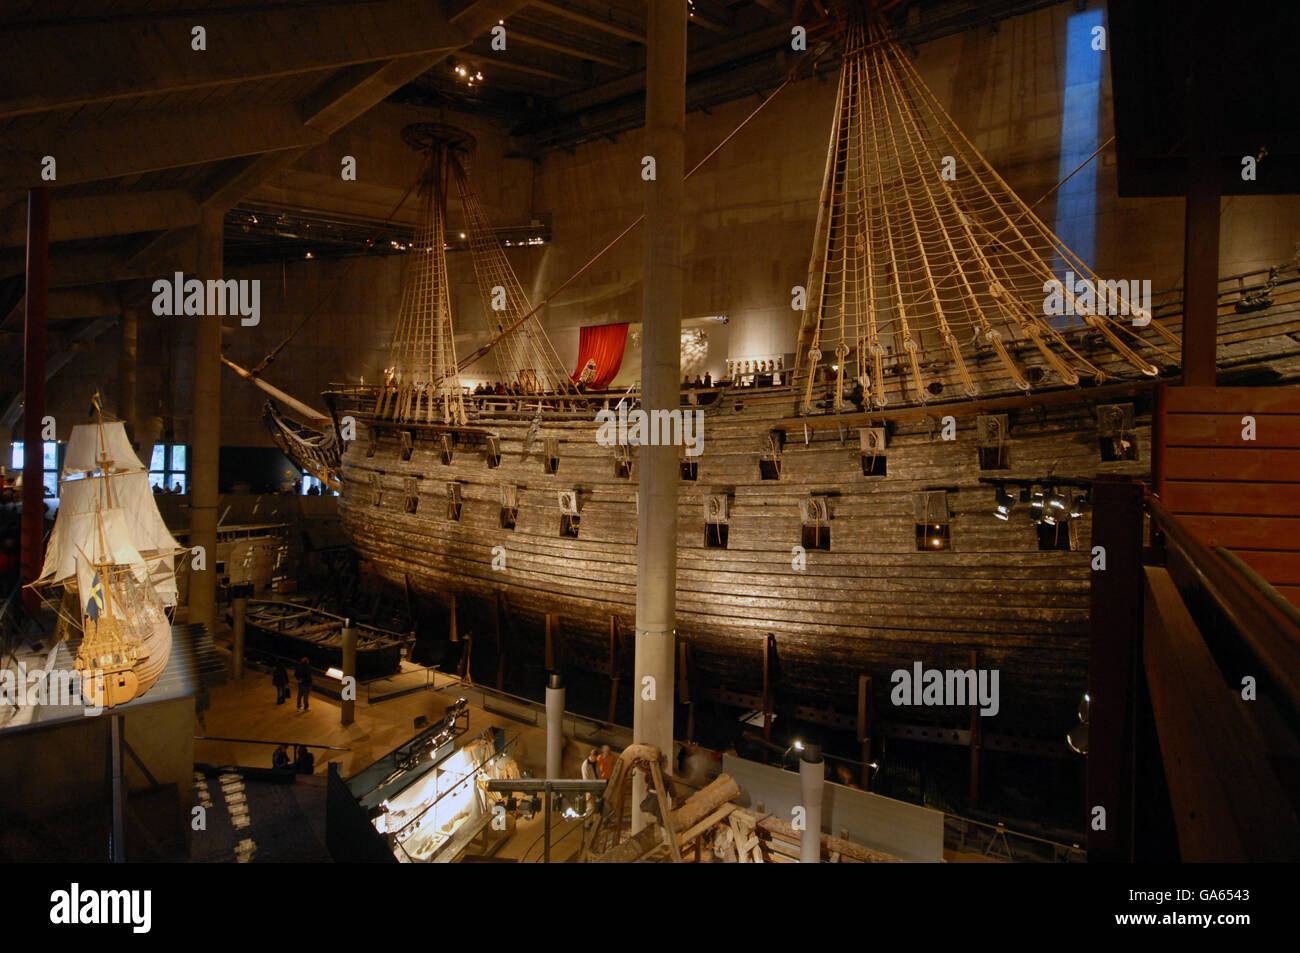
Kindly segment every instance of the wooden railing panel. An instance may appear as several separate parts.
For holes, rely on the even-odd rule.
[[[1166,446],[1166,483],[1182,480],[1300,483],[1300,449],[1256,449],[1244,444],[1239,448],[1194,448]]]
[[[1274,586],[1300,586],[1300,553],[1263,550],[1239,551],[1237,555]]]
[[[1266,547],[1282,549],[1300,544],[1300,520],[1294,517],[1221,515],[1207,516],[1181,515],[1181,521],[1206,545],[1224,547],[1244,555],[1246,551]]]
[[[1226,683],[1168,572],[1161,567],[1145,567],[1144,665],[1183,861],[1293,861],[1300,857],[1300,823],[1269,763],[1265,743],[1241,707],[1243,703]]]
[[[1292,517],[1300,516],[1300,489],[1293,484],[1270,482],[1264,483],[1208,482],[1190,481],[1167,482],[1162,500],[1171,512],[1184,516],[1225,514]]]
[[[1159,396],[1161,411],[1157,426],[1159,444],[1153,452],[1161,462],[1158,490],[1167,509],[1185,523],[1191,533],[1206,546],[1222,546],[1235,552],[1275,587],[1300,585],[1300,459],[1300,387],[1163,387]],[[1295,592],[1289,589],[1285,594],[1294,602]]]

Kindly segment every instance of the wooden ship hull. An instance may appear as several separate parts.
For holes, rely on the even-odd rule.
[[[1041,506],[1081,496],[1096,475],[1150,476],[1155,386],[1179,374],[1181,301],[1147,301],[1092,272],[1013,191],[960,131],[884,27],[849,3],[837,101],[808,271],[806,309],[793,351],[793,386],[684,391],[683,409],[703,411],[703,451],[679,483],[677,517],[676,616],[681,700],[718,702],[851,729],[857,725],[861,676],[869,676],[877,717],[900,723],[969,727],[970,710],[921,706],[886,714],[897,670],[997,670],[999,699],[994,729],[1059,740],[1075,721],[1086,678],[1092,542],[1086,506],[1066,522],[1066,547]],[[640,394],[579,394],[541,325],[532,306],[489,228],[468,173],[473,139],[451,127],[416,123],[402,137],[427,156],[422,226],[416,233],[383,384],[334,388],[326,395],[334,427],[308,441],[289,423],[272,428],[305,462],[329,447],[344,528],[369,569],[409,592],[467,597],[509,617],[475,619],[472,663],[482,675],[485,643],[495,642],[497,676],[558,662],[553,637],[542,651],[540,632],[563,633],[563,663],[622,680],[631,674],[637,574],[637,449],[598,442],[597,412]],[[1297,378],[1295,262],[1221,285],[1219,365],[1245,384]],[[446,183],[456,180],[492,339],[475,353],[457,361],[445,256]],[[490,351],[517,397],[468,396],[458,374]],[[939,174],[938,160],[952,155],[964,172],[952,180]],[[524,621],[533,638],[521,638],[508,620]]]
[[[1156,382],[1150,379],[1029,394],[999,392],[981,399],[861,412],[798,414],[802,395],[787,387],[710,390],[696,480],[681,480],[678,505],[677,612],[679,638],[689,643],[694,697],[741,704],[761,694],[768,632],[774,634],[787,710],[853,727],[861,675],[872,676],[878,716],[903,722],[966,724],[967,710],[914,708],[886,712],[892,672],[921,663],[927,669],[999,669],[1001,701],[995,729],[1058,739],[1071,724],[1087,677],[1091,519],[1087,510],[1071,524],[1073,551],[1042,551],[1025,502],[1005,522],[995,516],[995,481],[1022,486],[1109,474],[1150,477],[1152,412]],[[488,626],[477,625],[477,664],[541,662],[541,630],[552,613],[564,633],[567,665],[630,681],[635,611],[637,496],[636,448],[626,476],[616,473],[617,449],[596,444],[595,408],[535,424],[532,410],[489,411],[501,398],[475,399],[467,428],[376,420],[363,400],[336,391],[330,398],[338,416],[354,415],[359,434],[342,455],[341,520],[365,565],[392,584],[446,601],[452,594],[485,604]],[[1294,340],[1300,281],[1292,268],[1265,309],[1241,313],[1235,306],[1264,279],[1227,280],[1221,306],[1220,372],[1254,382],[1296,379],[1300,348]],[[918,550],[916,494],[946,489],[951,548]],[[813,494],[829,499],[829,550],[806,549],[806,568],[796,569],[794,548],[805,543],[800,502]],[[1099,407],[1132,407],[1125,435],[1136,446],[1136,460],[1103,460]],[[1006,415],[1005,469],[981,469],[980,415]],[[710,494],[726,494],[729,505],[726,548],[707,546],[704,504]],[[884,475],[865,475],[860,430],[885,426]],[[534,636],[526,645],[492,634],[491,612],[498,599]],[[760,465],[773,430],[785,434],[778,479],[763,479]],[[558,492],[578,490],[578,538],[563,535]],[[502,485],[518,487],[514,529],[502,527]],[[547,437],[558,447],[558,468],[546,472]],[[1166,305],[1155,318],[1178,331],[1179,317]],[[611,616],[627,642],[621,651],[611,648]],[[449,512],[449,483],[459,486],[458,519]],[[489,435],[499,441],[499,466],[488,466]],[[955,441],[943,442],[943,416],[955,419]]]

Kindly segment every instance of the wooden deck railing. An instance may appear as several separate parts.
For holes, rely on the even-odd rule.
[[[1092,544],[1106,549],[1107,569],[1093,572],[1093,633],[1089,688],[1092,720],[1089,758],[1090,860],[1279,861],[1300,859],[1300,624],[1288,605],[1263,579],[1243,571],[1199,540],[1185,522],[1135,481],[1114,481],[1098,498]],[[1150,544],[1142,548],[1143,529],[1149,530]],[[1177,832],[1175,837],[1161,837],[1164,828]],[[1098,807],[1105,827],[1097,829]]]

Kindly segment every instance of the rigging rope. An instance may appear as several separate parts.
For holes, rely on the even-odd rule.
[[[1031,206],[1018,197],[952,120],[879,18],[849,23],[834,116],[819,225],[808,275],[817,297],[810,305],[799,340],[808,357],[802,391],[804,410],[811,409],[819,364],[834,363],[836,373],[826,401],[838,410],[844,406],[844,379],[853,372],[877,408],[898,396],[923,404],[950,382],[971,398],[1000,378],[1025,391],[1031,386],[1027,368],[1036,363],[1068,386],[1077,386],[1083,373],[1099,380],[1130,368],[1148,376],[1161,372],[1148,354],[1174,365],[1178,358],[1120,315],[1144,315],[1129,298],[1127,283],[1101,281],[1033,211],[1111,142],[1103,143],[1089,158]],[[1061,317],[1049,312],[1046,295],[1058,266],[1069,268],[1097,294],[1063,293]],[[1096,330],[1107,353],[1085,358],[1065,328]],[[976,340],[990,347],[998,362],[983,366],[971,347]],[[1177,338],[1164,326],[1151,322],[1151,334],[1174,344]]]

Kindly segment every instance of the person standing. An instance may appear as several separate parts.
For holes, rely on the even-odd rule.
[[[272,677],[272,682],[276,689],[277,705],[283,704],[289,696],[289,674],[283,662],[277,662]]]
[[[602,780],[609,780],[612,775],[613,769],[618,759],[612,752],[610,745],[606,744],[601,746],[598,759],[599,775]]]
[[[581,766],[581,775],[583,780],[593,781],[601,779],[599,756],[597,749],[592,748]],[[594,794],[587,792],[584,797],[585,807],[584,814],[590,814],[594,808],[595,802]]]
[[[309,698],[312,685],[312,671],[307,658],[303,656],[296,668],[295,675],[298,685],[297,707],[303,710],[309,710]]]

